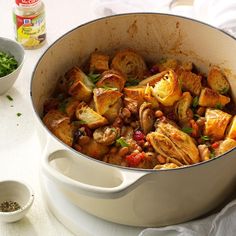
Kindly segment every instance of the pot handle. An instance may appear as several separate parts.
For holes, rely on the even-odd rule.
[[[44,155],[42,162],[42,171],[48,178],[59,186],[63,188],[89,196],[93,197],[106,198],[119,198],[125,195],[138,186],[142,182],[143,178],[148,173],[145,171],[133,171],[125,169],[118,168],[89,158],[77,153],[75,153],[71,150],[64,149],[51,151],[50,154],[45,147]]]

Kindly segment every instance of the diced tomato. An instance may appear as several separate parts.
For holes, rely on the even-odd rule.
[[[211,146],[214,150],[215,149],[219,147],[219,142],[215,142],[214,143],[213,142]]]
[[[190,122],[192,129],[193,129],[191,135],[193,137],[198,137],[199,133],[199,127],[195,120],[191,119]]]
[[[145,158],[145,154],[143,152],[141,153],[133,153],[127,156],[126,155],[126,160],[128,164],[129,167],[136,167],[140,164],[141,160]]]
[[[134,132],[133,138],[135,141],[139,141],[144,140],[145,136],[142,132],[143,131],[138,130]]]

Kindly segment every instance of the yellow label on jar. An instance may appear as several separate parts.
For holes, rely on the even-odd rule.
[[[31,16],[22,16],[14,15],[15,25],[16,29],[16,40],[26,48],[32,48],[37,47],[45,41],[46,37],[46,30],[45,15],[46,14],[42,13],[37,15]]]

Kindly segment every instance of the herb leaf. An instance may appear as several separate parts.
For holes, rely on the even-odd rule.
[[[220,92],[220,94],[226,94],[227,93],[229,89],[227,87],[223,88]]]
[[[127,82],[125,83],[125,87],[130,86],[134,86],[139,84],[139,80],[136,78],[128,78]]]
[[[206,141],[210,141],[210,137],[206,135],[202,135],[204,136],[201,136],[201,140],[205,142]]]
[[[87,75],[91,82],[95,83],[93,84],[97,83],[100,77],[100,74],[94,74],[91,72]]]
[[[6,95],[6,97],[9,99],[7,100],[13,101],[13,99],[10,95]]]
[[[120,137],[120,138],[116,140],[116,144],[120,145],[122,147],[127,147],[130,145],[123,139],[125,138]]]
[[[198,96],[197,96],[193,98],[192,107],[195,108],[198,106],[199,98]]]
[[[221,103],[217,103],[215,107],[217,109],[222,110],[223,106]]]
[[[110,90],[117,91],[119,89],[115,87],[110,87],[105,85],[101,87],[106,90]]]
[[[193,128],[189,127],[185,126],[187,127],[183,127],[182,130],[184,132],[188,134],[191,134],[193,132]]]

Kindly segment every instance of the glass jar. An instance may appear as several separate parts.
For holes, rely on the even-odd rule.
[[[37,48],[41,46],[45,43],[46,39],[46,29],[45,12],[45,8],[44,3],[40,0],[15,0],[15,4],[13,10],[13,15],[15,35],[16,39],[24,48],[28,49],[32,49]]]

